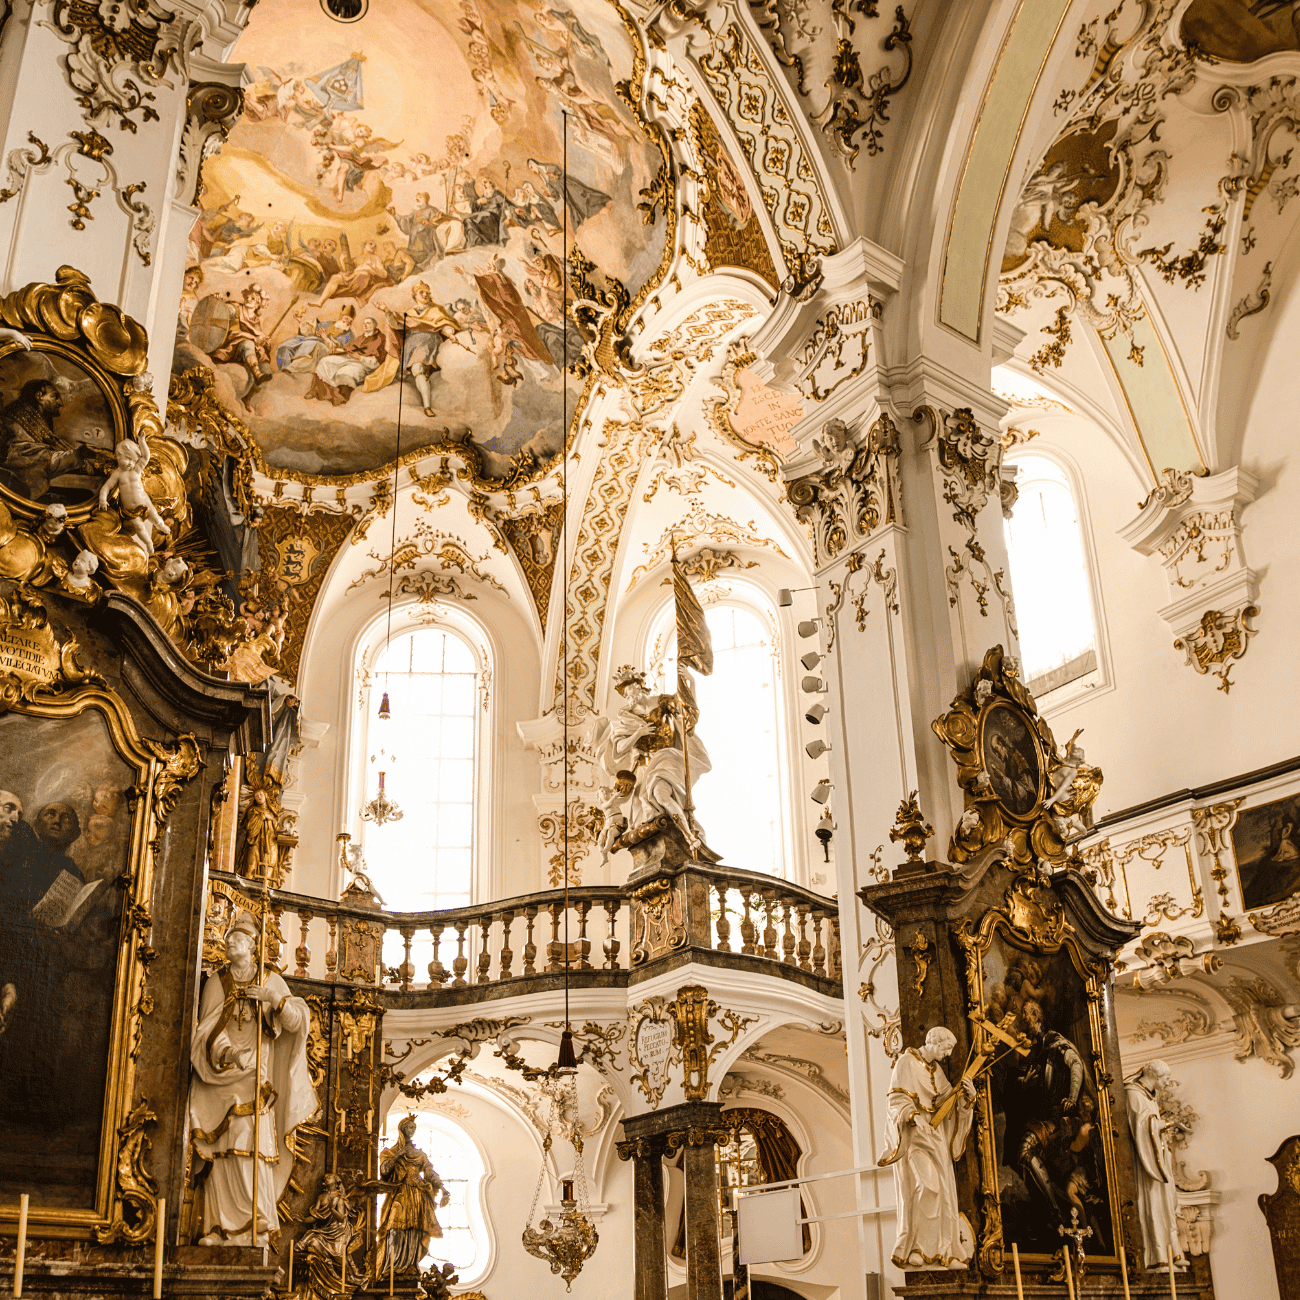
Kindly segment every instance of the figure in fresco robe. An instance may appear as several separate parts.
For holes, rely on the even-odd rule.
[[[290,1141],[293,1130],[316,1112],[318,1106],[306,1055],[311,1013],[303,999],[293,996],[279,974],[270,971],[258,985],[258,922],[251,914],[241,911],[225,937],[227,963],[204,986],[191,1056],[193,1072],[189,1105],[190,1136],[197,1156],[212,1163],[204,1184],[201,1245],[263,1245],[280,1226],[276,1204],[287,1186],[296,1158]],[[253,1226],[253,1124],[257,1122],[257,1225]],[[260,1071],[257,1063],[258,1018],[262,1023]]]
[[[505,260],[498,256],[493,259],[486,271],[473,275],[482,301],[499,319],[503,333],[508,343],[516,344],[526,358],[546,364],[554,364],[552,357],[535,329],[532,319],[516,287],[507,274]]]
[[[365,384],[368,379],[383,367],[387,354],[387,344],[373,317],[365,317],[361,335],[331,354],[320,358],[306,397],[327,400],[336,406],[346,404],[355,389]]]
[[[436,1216],[436,1209],[449,1203],[450,1197],[427,1155],[414,1145],[416,1122],[413,1116],[408,1116],[399,1123],[399,1138],[397,1143],[381,1152],[379,1159],[380,1189],[388,1193],[380,1218],[379,1234],[382,1247],[378,1273],[381,1278],[390,1273],[414,1273],[428,1250],[430,1240],[442,1237],[443,1233]]]
[[[433,302],[431,290],[425,282],[419,280],[413,288],[413,309],[405,313],[397,313],[385,304],[375,304],[385,315],[391,328],[400,338],[405,330],[402,360],[404,369],[410,374],[420,395],[424,414],[431,417],[435,415],[432,390],[432,375],[439,371],[438,355],[444,342],[455,342],[462,325],[442,306]],[[388,382],[396,371],[396,366],[383,382]]]
[[[211,353],[212,359],[218,362],[236,362],[244,366],[255,388],[271,379],[270,356],[270,341],[263,329],[262,312],[268,300],[264,291],[257,285],[250,285],[242,291],[240,303],[236,305],[236,318],[223,344]]]
[[[889,1088],[885,1152],[878,1160],[879,1166],[893,1166],[899,1229],[891,1258],[897,1267],[909,1270],[966,1269],[973,1253],[973,1235],[969,1223],[958,1207],[954,1162],[962,1155],[971,1126],[976,1093],[973,1082],[963,1078],[957,1104],[937,1127],[930,1122],[938,1107],[952,1091],[940,1062],[949,1056],[956,1043],[955,1036],[943,1026],[929,1030],[923,1047],[906,1049],[894,1065]]]
[[[17,397],[0,409],[0,451],[9,485],[32,500],[39,500],[48,489],[52,479],[65,472],[74,471],[82,466],[84,459],[82,448],[59,439],[53,424],[62,410],[63,398],[54,382],[44,379],[32,379],[23,384]]]
[[[571,175],[566,179],[563,168],[556,164],[543,162],[530,158],[527,164],[538,176],[544,193],[555,201],[563,200],[575,229],[599,213],[613,201],[611,196],[576,179]]]
[[[1185,1262],[1179,1239],[1177,1220],[1177,1190],[1172,1156],[1168,1140],[1169,1124],[1161,1113],[1157,1091],[1171,1082],[1169,1066],[1159,1059],[1146,1064],[1134,1078],[1125,1083],[1131,1133],[1137,1157],[1136,1170],[1138,1212],[1141,1219],[1146,1266],[1151,1269],[1167,1269],[1170,1250],[1176,1265]]]

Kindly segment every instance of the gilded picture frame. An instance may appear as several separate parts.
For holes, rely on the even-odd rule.
[[[112,969],[111,991],[104,989],[107,1026],[87,1021],[89,1038],[107,1037],[93,1178],[66,1199],[82,1204],[43,1204],[37,1189],[46,1185],[47,1166],[20,1178],[34,1186],[28,1213],[28,1232],[41,1236],[94,1238],[103,1243],[140,1243],[154,1237],[157,1191],[149,1171],[149,1127],[155,1121],[146,1098],[135,1098],[136,1064],[144,1018],[153,1009],[147,970],[155,955],[151,906],[155,860],[160,831],[183,786],[203,766],[194,736],[182,736],[170,745],[140,737],[124,700],[83,672],[78,683],[65,671],[75,663],[75,641],[56,647],[56,677],[47,683],[24,681],[0,671],[0,727],[18,731],[30,719],[33,741],[66,728],[70,738],[102,732],[107,749],[96,757],[98,774],[114,766],[103,755],[111,752],[127,785],[105,777],[106,786],[86,795],[86,774],[76,767],[87,747],[74,748],[56,776],[65,789],[79,787],[97,811],[86,823],[102,818],[109,785],[120,797],[121,828],[112,849],[122,852],[97,880],[109,888],[95,890],[95,902],[87,912],[64,914],[65,942],[87,943],[85,926],[97,913],[104,922],[92,941],[111,945],[105,969]],[[52,997],[38,1008],[62,1025],[87,1007]],[[0,650],[23,629],[11,618],[12,602],[5,602],[0,616]],[[0,1195],[0,1224],[14,1224],[19,1216],[18,1196]],[[40,789],[40,776],[22,778]],[[43,915],[40,921],[54,930],[54,921]],[[11,871],[5,888],[21,877]],[[36,839],[29,834],[25,840],[35,852]],[[101,1004],[89,999],[90,1015]]]
[[[1095,1264],[1119,1264],[1114,1243],[1124,1241],[1114,1133],[1119,1117],[1113,1115],[1107,1068],[1105,1006],[1106,969],[1083,949],[1053,892],[1030,873],[1013,880],[1002,908],[989,909],[977,926],[968,919],[960,925],[957,938],[966,956],[968,1010],[974,1029],[972,1053],[1001,1059],[979,1079],[976,1122],[982,1216],[977,1258],[984,1273],[997,1276],[1005,1268],[1014,1238],[1024,1262],[1048,1263],[1068,1239],[1058,1231],[1064,1208],[1084,1207],[1077,1226],[1093,1230],[1084,1240],[1084,1252]],[[1041,1062],[1053,1052],[1082,1068],[1078,1096],[1066,1105],[1049,1095]],[[1015,1053],[1005,1045],[1008,1034],[1032,1044],[1027,1054]],[[1026,1099],[1032,1087],[1039,1087],[1042,1115]],[[996,1023],[1005,1037],[991,1035],[984,1022]]]

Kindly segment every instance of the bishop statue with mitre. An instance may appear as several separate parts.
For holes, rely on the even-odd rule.
[[[294,1167],[293,1130],[319,1109],[306,1058],[311,1013],[304,1000],[293,995],[278,972],[263,973],[258,919],[246,911],[239,913],[224,938],[228,962],[205,983],[191,1055],[193,1071],[189,1108],[190,1135],[197,1156],[212,1163],[204,1184],[201,1245],[263,1245],[279,1227],[277,1204]]]

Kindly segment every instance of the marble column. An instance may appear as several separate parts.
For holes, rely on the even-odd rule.
[[[720,1134],[715,1128],[690,1127],[686,1132],[683,1160],[685,1183],[685,1216],[686,1234],[687,1300],[723,1300],[717,1172],[715,1158],[715,1146]],[[729,1137],[729,1131],[724,1129],[720,1136]]]
[[[665,1141],[663,1135],[652,1135],[617,1144],[620,1159],[633,1159],[634,1166],[634,1300],[665,1300],[667,1293],[663,1160]]]

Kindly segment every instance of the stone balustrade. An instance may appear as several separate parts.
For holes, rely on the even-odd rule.
[[[223,915],[240,906],[265,907],[274,922],[267,930],[267,961],[290,977],[324,982],[384,986],[402,1006],[458,1004],[528,992],[568,974],[571,985],[624,986],[691,961],[735,967],[804,983],[834,996],[842,996],[838,903],[788,882],[754,872],[690,865],[620,886],[576,886],[567,891],[552,890],[466,907],[424,912],[390,912],[354,893],[337,902],[262,886],[237,875],[210,873],[207,949],[212,958]]]

